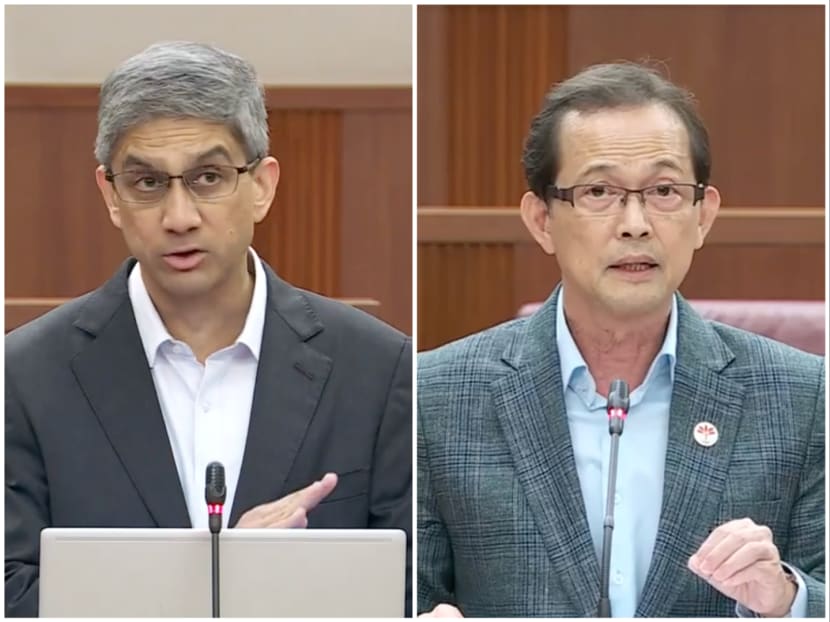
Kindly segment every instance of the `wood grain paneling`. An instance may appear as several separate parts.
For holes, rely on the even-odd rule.
[[[343,200],[341,213],[340,242],[340,289],[345,292],[354,292],[384,301],[383,313],[390,323],[407,333],[412,333],[412,299],[411,295],[412,253],[408,252],[412,244],[412,121],[410,112],[402,111],[379,114],[357,111],[346,113],[343,119],[343,142],[346,147],[342,161]],[[379,256],[387,259],[378,262]]]
[[[409,332],[411,326],[411,223],[411,88],[294,89],[270,88],[266,90],[272,153],[281,161],[281,180],[270,214],[256,229],[254,243],[259,253],[289,282],[327,295],[378,299],[380,317]],[[6,294],[17,297],[72,297],[96,287],[113,273],[127,253],[119,232],[111,225],[94,180],[95,160],[91,152],[96,132],[98,87],[6,86]],[[357,243],[344,244],[344,206],[361,205],[365,222],[394,224],[394,244],[364,244],[357,262],[352,264],[349,255]],[[365,150],[368,143],[372,158],[356,158],[349,163],[348,174],[361,183],[344,183],[344,159],[354,148]],[[375,175],[379,162],[402,163],[401,170]],[[388,212],[406,208],[405,230]],[[353,131],[352,114],[363,119],[360,131]],[[362,283],[377,285],[360,292],[348,288]],[[397,270],[394,280],[389,277],[390,266]],[[352,235],[363,236],[353,226]],[[367,202],[367,197],[383,198]]]
[[[448,139],[449,133],[447,96],[449,85],[446,59],[449,42],[447,35],[447,7],[435,6],[420,6],[418,10],[417,44],[418,48],[417,79],[418,117],[417,130],[418,152],[417,205],[442,205],[449,201],[448,185],[449,181],[448,166]]]
[[[341,187],[340,164],[342,145],[342,120],[340,112],[319,110],[309,111],[276,110],[269,115],[271,153],[281,162],[281,177],[274,203],[268,216],[255,230],[254,245],[280,275],[295,285],[329,295],[340,295],[338,271]]]
[[[466,205],[495,205],[513,203],[525,187],[520,161],[521,150],[529,122],[552,83],[565,77],[565,35],[567,6],[453,6],[448,7],[419,7],[419,42],[428,42],[430,47],[419,46],[419,165],[425,161],[436,163],[423,168],[425,176],[419,175],[419,194],[433,204]],[[434,182],[428,175],[443,164],[447,174],[438,172]],[[420,130],[421,118],[426,120],[424,132]]]
[[[418,244],[418,349],[428,349],[503,321],[512,316],[514,303],[513,282],[513,248],[509,245],[486,245],[480,244],[450,245]]]
[[[520,161],[528,126],[551,86],[590,64],[628,59],[664,61],[671,79],[695,92],[713,147],[713,182],[720,190],[725,204],[742,211],[725,209],[704,248],[698,253],[681,291],[690,296],[716,298],[824,298],[824,181],[826,168],[824,102],[824,7],[783,6],[582,6],[518,7],[437,6],[419,7],[419,41],[432,41],[429,52],[419,48],[419,113],[430,121],[419,129],[419,206],[455,210],[476,206],[492,212],[471,223],[464,214],[419,213],[419,349],[429,348],[513,316],[521,303],[543,299],[560,277],[555,259],[542,254],[525,230],[515,210],[503,210],[497,206],[517,205],[525,188]],[[488,300],[486,309],[466,300]]]
[[[96,130],[95,109],[51,107],[8,110],[6,115],[5,160],[5,287],[8,295],[60,297],[74,296],[93,289],[114,272],[126,254],[126,248],[119,233],[111,223],[93,177],[96,163],[92,153]]]
[[[665,62],[672,80],[695,93],[711,139],[713,159],[713,183],[719,187],[726,203],[736,206],[755,205],[823,205],[826,166],[824,137],[825,104],[824,6],[573,6],[568,10],[568,70],[570,74],[594,63],[623,59],[636,60],[647,58]]]

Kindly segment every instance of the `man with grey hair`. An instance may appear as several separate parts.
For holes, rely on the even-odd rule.
[[[688,93],[644,66],[624,63],[594,66],[554,87],[531,125],[523,158],[528,189],[521,200],[521,217],[544,252],[557,256],[562,281],[534,315],[498,326],[421,355],[418,364],[418,610],[429,616],[641,617],[823,616],[825,603],[824,500],[825,360],[729,326],[704,321],[677,291],[718,212],[721,196],[710,182],[709,140]],[[618,472],[612,468],[610,430],[619,430],[626,429],[619,439]],[[632,392],[610,393],[622,380]],[[607,526],[615,529],[611,548],[605,541]],[[616,495],[607,485],[616,471]],[[608,573],[600,573],[605,550]]]
[[[213,46],[178,42],[153,45],[120,65],[101,87],[95,177],[113,224],[120,230],[132,255],[103,287],[68,303],[6,336],[6,615],[37,616],[40,531],[47,527],[207,527],[204,470],[212,460],[225,464],[227,490],[226,527],[398,528],[411,535],[411,342],[406,336],[362,312],[281,281],[251,248],[254,226],[267,216],[279,179],[279,162],[270,156],[264,97],[251,64]]]

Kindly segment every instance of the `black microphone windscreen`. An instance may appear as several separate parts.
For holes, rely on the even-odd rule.
[[[219,462],[214,461],[207,465],[205,479],[206,483],[205,494],[206,502],[210,504],[223,504],[226,497],[225,474],[224,466]]]

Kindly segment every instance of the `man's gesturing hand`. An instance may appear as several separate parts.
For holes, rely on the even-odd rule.
[[[728,522],[716,528],[689,560],[688,567],[721,593],[754,612],[764,616],[781,617],[789,612],[796,594],[796,586],[786,578],[776,546],[773,542],[771,530],[765,526],[755,524],[749,517]]]
[[[275,501],[257,506],[249,510],[241,517],[236,525],[237,528],[304,528],[308,525],[307,513],[317,506],[322,500],[332,492],[337,484],[337,475],[333,473],[327,473],[323,478],[305,487]]]
[[[459,609],[454,606],[447,604],[439,604],[432,611],[423,613],[418,616],[420,618],[464,618]]]

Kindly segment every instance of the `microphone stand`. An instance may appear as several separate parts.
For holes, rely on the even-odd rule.
[[[611,439],[610,462],[605,515],[603,523],[603,536],[602,551],[600,597],[598,611],[598,617],[607,618],[611,617],[609,590],[609,583],[611,559],[612,540],[614,525],[614,502],[617,466],[617,457],[620,434],[611,432]]]
[[[212,581],[211,585],[212,599],[212,618],[220,618],[219,553],[219,534],[222,528],[223,508],[226,497],[225,474],[223,465],[218,462],[211,462],[206,469],[206,478],[205,499],[207,503],[209,530],[211,534],[211,569]]]
[[[220,603],[219,599],[220,595],[219,572],[219,535],[218,531],[214,532],[212,530],[211,535],[212,581],[212,618],[220,618]]]
[[[606,618],[612,617],[610,604],[609,587],[613,530],[619,441],[629,406],[629,390],[627,384],[621,380],[614,380],[611,384],[608,399],[609,432],[611,436],[608,483],[603,526],[603,537],[601,561],[601,573],[600,592],[597,617]]]

